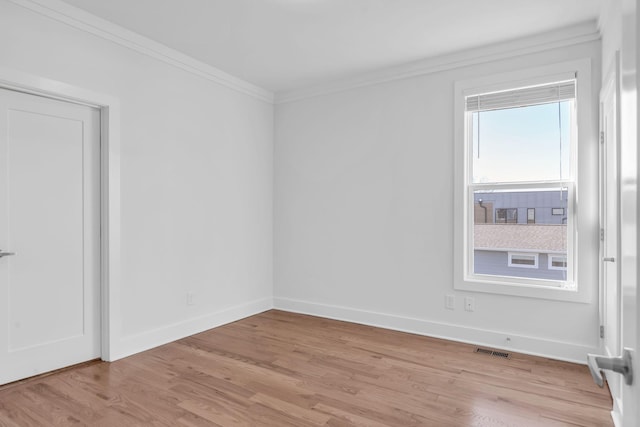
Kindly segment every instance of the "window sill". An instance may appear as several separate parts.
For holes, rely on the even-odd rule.
[[[487,293],[522,297],[581,303],[590,303],[589,295],[585,292],[580,292],[576,286],[570,287],[558,287],[546,285],[536,285],[500,282],[496,281],[479,279],[474,277],[466,280],[460,281],[454,284],[454,289],[462,291]]]

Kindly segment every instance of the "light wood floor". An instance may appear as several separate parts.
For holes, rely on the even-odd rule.
[[[516,354],[510,360],[473,353],[473,346],[370,327],[277,311],[270,311],[109,364],[98,362],[0,387],[0,426],[19,426],[87,425],[94,426],[162,425],[171,426],[364,426],[368,427],[385,426],[612,426],[609,413],[612,403],[608,392],[595,386],[585,366]]]

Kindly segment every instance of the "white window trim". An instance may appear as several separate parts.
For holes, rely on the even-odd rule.
[[[548,269],[551,270],[561,270],[565,271],[568,269],[565,267],[556,267],[552,265],[553,259],[556,258],[566,259],[568,258],[564,255],[560,255],[548,254]]]
[[[508,252],[508,267],[522,268],[537,269],[539,266],[539,253],[512,252]],[[534,265],[521,264],[513,263],[513,257],[534,257]]]
[[[598,256],[597,240],[585,238],[580,241],[580,258],[577,257],[578,236],[589,236],[597,231],[597,215],[592,215],[591,210],[597,212],[597,201],[590,194],[597,193],[597,183],[593,183],[587,178],[581,183],[577,193],[569,200],[567,225],[571,228],[575,224],[575,235],[569,237],[567,258],[574,259],[575,271],[568,271],[574,279],[563,286],[557,281],[469,274],[472,248],[466,247],[465,242],[473,226],[469,209],[473,208],[473,195],[466,191],[469,171],[466,161],[469,148],[465,136],[467,127],[465,109],[465,97],[472,94],[545,83],[577,73],[577,126],[580,130],[579,139],[573,149],[573,178],[577,181],[582,170],[585,177],[593,174],[593,168],[598,166],[589,163],[590,159],[597,158],[597,127],[593,125],[594,119],[592,92],[591,59],[586,58],[550,65],[456,82],[455,91],[454,198],[454,288],[458,290],[587,303],[592,301],[598,283],[588,278],[598,276],[591,270]],[[579,199],[588,207],[583,210],[576,209]],[[566,182],[566,187],[573,192],[573,182]],[[576,154],[579,149],[581,154],[576,163]],[[502,184],[506,189],[510,184]]]

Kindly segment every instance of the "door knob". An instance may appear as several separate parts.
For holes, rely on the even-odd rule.
[[[0,258],[7,256],[12,256],[16,254],[13,252],[6,252],[0,249]]]
[[[601,370],[608,370],[622,374],[627,385],[631,385],[633,381],[632,359],[630,349],[625,348],[621,357],[611,357],[589,354],[587,356],[588,365],[592,376],[594,380],[599,387],[603,387],[603,378]]]

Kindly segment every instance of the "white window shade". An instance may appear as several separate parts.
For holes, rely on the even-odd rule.
[[[576,95],[576,80],[571,80],[551,84],[498,92],[474,95],[466,97],[466,111],[471,112],[484,111],[519,107],[571,100],[575,99]]]

